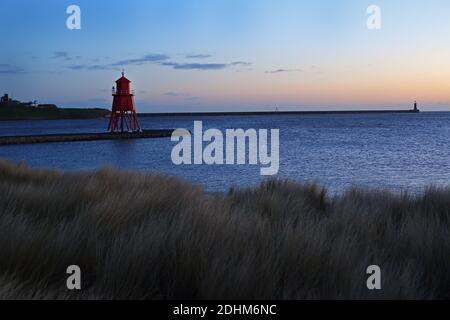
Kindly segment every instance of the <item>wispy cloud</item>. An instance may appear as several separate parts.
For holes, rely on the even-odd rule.
[[[53,54],[52,59],[62,59],[68,61],[70,61],[76,59],[81,59],[81,56],[78,55],[73,57],[68,51],[55,51]]]
[[[190,101],[198,100],[201,98],[197,96],[193,96],[188,93],[182,93],[176,92],[170,91],[172,92],[167,92],[162,95],[175,98],[181,98],[185,100]]]
[[[61,58],[65,58],[69,57],[69,52],[65,51],[55,51],[52,57],[52,58],[57,59]]]
[[[188,59],[205,59],[210,58],[213,56],[209,54],[189,54],[185,56]]]
[[[127,59],[108,64],[96,64],[92,65],[86,64],[80,64],[68,66],[69,69],[76,70],[87,70],[91,71],[100,70],[107,70],[129,65],[141,65],[149,63],[172,68],[176,70],[191,70],[208,71],[221,70],[234,67],[247,67],[251,65],[251,62],[237,61],[229,63],[190,63],[169,61],[171,56],[164,54],[148,54],[139,58]],[[210,57],[210,55],[199,55],[190,55],[188,57],[200,59]],[[60,56],[64,55],[61,51]]]
[[[167,66],[171,66],[174,68],[172,69],[181,70],[201,70],[205,71],[210,70],[220,70],[224,69],[229,65],[222,63],[164,63],[161,65]]]
[[[148,54],[140,58],[128,59],[119,61],[112,64],[110,65],[112,66],[116,66],[135,65],[141,65],[147,63],[151,63],[165,61],[171,58],[167,55],[163,54]]]
[[[200,97],[196,96],[189,96],[191,97],[186,97],[185,100],[188,101],[195,101],[201,99]]]
[[[186,95],[184,94],[183,94],[175,92],[167,92],[162,95],[173,97],[179,97],[181,95]]]
[[[88,65],[80,64],[78,65],[74,65],[68,66],[69,69],[76,70],[86,70],[91,71],[102,70],[106,70],[110,69],[110,68],[104,65]]]
[[[274,74],[285,73],[296,72],[300,72],[303,70],[299,69],[278,69],[276,70],[272,70],[264,72],[267,74]]]
[[[164,62],[160,64],[164,66],[169,66],[176,70],[198,70],[202,71],[221,70],[231,67],[238,66],[249,66],[252,64],[248,62],[236,61],[238,62],[226,63],[184,63],[168,62]]]
[[[0,64],[0,74],[22,74],[26,73],[23,69],[17,66],[8,64]]]
[[[243,61],[235,61],[237,62],[233,62],[229,65],[236,66],[238,66],[247,67],[252,65],[252,63]]]

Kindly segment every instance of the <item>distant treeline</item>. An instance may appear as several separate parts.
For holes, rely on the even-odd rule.
[[[0,104],[0,120],[20,120],[43,119],[75,119],[98,118],[107,116],[110,113],[109,110],[98,108],[83,109],[73,108],[59,108],[55,105],[51,104],[42,104],[38,106],[30,106],[26,104],[18,103],[20,104]]]

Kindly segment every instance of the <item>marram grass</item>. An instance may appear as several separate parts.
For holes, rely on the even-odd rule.
[[[315,184],[304,185],[287,181],[268,181],[253,189],[236,189],[224,194],[210,194],[185,181],[156,174],[137,174],[106,168],[90,173],[68,173],[31,169],[26,166],[0,162],[0,299],[379,299],[450,299],[450,189],[430,188],[418,195],[399,194],[354,188],[332,197]],[[70,265],[80,265],[82,272],[82,290],[73,292],[66,289],[66,268]],[[366,267],[376,264],[382,269],[382,291],[369,291],[366,285]]]

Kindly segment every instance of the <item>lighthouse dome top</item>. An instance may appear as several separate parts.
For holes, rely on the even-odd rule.
[[[120,78],[115,82],[118,83],[131,83],[131,81],[124,76],[124,72],[122,72],[122,74],[121,78]]]

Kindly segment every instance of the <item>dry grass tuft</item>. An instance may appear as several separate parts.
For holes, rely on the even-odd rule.
[[[118,172],[108,167],[92,173],[64,173],[30,169],[25,166],[0,162],[0,299],[344,299],[393,298],[408,299],[437,299],[450,298],[450,189],[430,188],[421,195],[394,194],[386,192],[353,189],[337,197],[329,197],[324,190],[315,185],[303,185],[287,181],[268,181],[253,189],[232,190],[227,194],[211,195],[184,181],[159,175]],[[82,269],[83,291],[70,293],[65,286],[67,265],[78,264]],[[373,292],[366,289],[366,268],[374,263],[382,267],[382,291]]]

